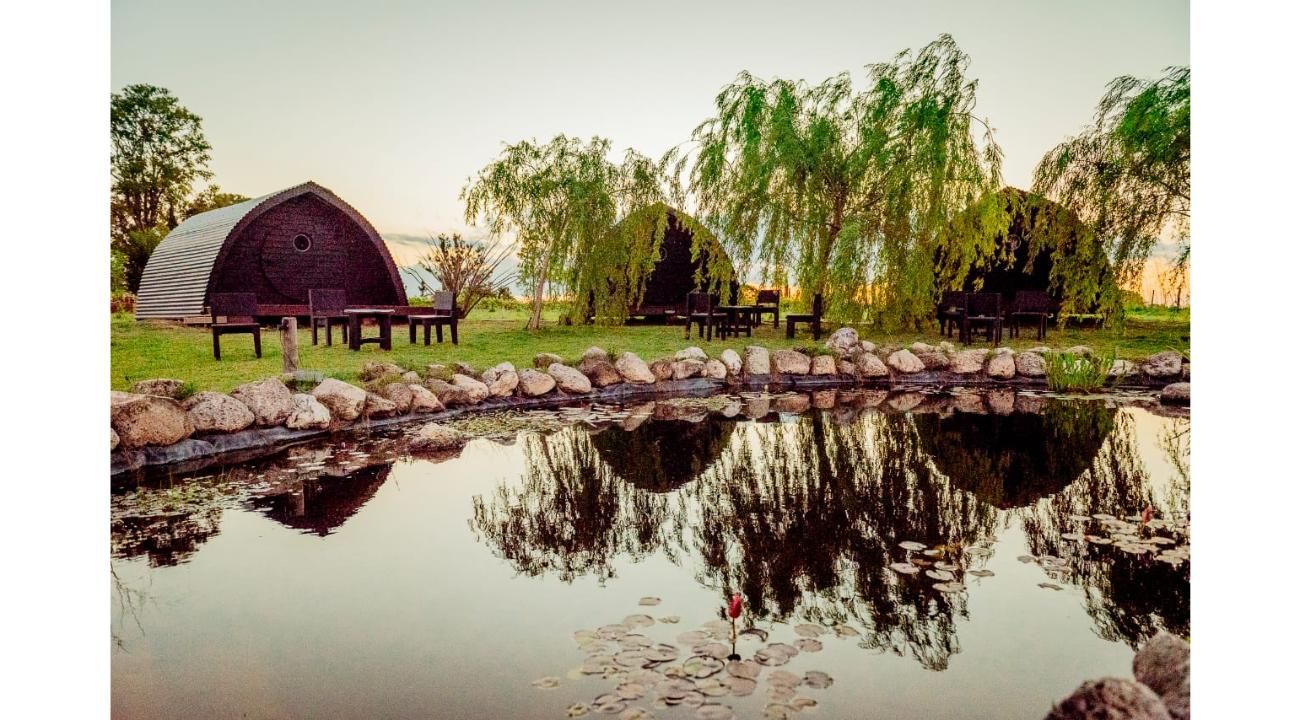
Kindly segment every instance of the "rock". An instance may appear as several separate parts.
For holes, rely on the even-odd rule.
[[[1191,377],[1191,365],[1190,361],[1185,361],[1182,366],[1181,377],[1182,381],[1190,381]]]
[[[1135,681],[1117,678],[1104,678],[1100,680],[1085,682],[1068,697],[1056,704],[1044,720],[1171,720],[1170,714],[1161,700],[1149,687]]]
[[[992,355],[996,357],[1000,355],[1013,355],[1015,351],[1013,348],[1005,346],[999,346],[992,351]]]
[[[324,429],[329,427],[331,420],[331,416],[328,408],[311,395],[302,393],[292,395],[292,408],[284,423],[289,429]]]
[[[1188,720],[1190,716],[1191,672],[1191,660],[1190,647],[1184,640],[1165,631],[1161,631],[1149,640],[1136,654],[1133,661],[1133,670],[1136,680],[1150,688],[1155,694],[1159,695],[1170,716],[1176,720]]]
[[[771,360],[769,352],[765,348],[758,346],[747,346],[744,352],[742,366],[744,374],[748,376],[759,375],[769,375],[771,372]]]
[[[409,385],[413,384],[418,385],[421,383],[422,379],[418,373],[414,371],[407,371],[401,375],[401,381]]]
[[[811,358],[797,350],[781,349],[771,353],[770,358],[771,366],[776,373],[786,375],[807,375],[811,368]]]
[[[704,361],[708,359],[707,354],[700,348],[696,346],[691,346],[677,352],[674,357],[675,360],[695,360]]]
[[[728,373],[726,366],[721,360],[715,359],[710,359],[705,362],[705,366],[703,376],[710,379],[722,380],[726,378]]]
[[[481,402],[490,396],[490,392],[487,385],[471,376],[459,373],[453,376],[451,384],[464,390],[468,395],[470,404],[476,404]]]
[[[657,381],[663,381],[672,379],[673,375],[673,360],[669,358],[661,358],[650,363],[649,368],[651,372],[655,377]]]
[[[877,345],[870,341],[863,340],[859,344],[860,352],[870,353],[874,354],[877,349]]]
[[[1093,350],[1089,346],[1083,345],[1077,345],[1068,348],[1062,352],[1067,354],[1087,356],[1091,356],[1093,354]]]
[[[582,353],[580,360],[585,360],[592,359],[609,361],[609,354],[602,348],[591,346]]]
[[[689,358],[673,361],[672,366],[673,372],[671,377],[675,380],[679,380],[704,375],[706,366],[705,361],[698,359]]]
[[[410,413],[414,398],[414,395],[409,384],[401,382],[394,382],[384,385],[381,389],[379,394],[384,398],[394,403],[395,407],[397,413]]]
[[[278,379],[270,378],[263,380],[244,384],[235,388],[230,394],[253,412],[256,424],[260,426],[274,426],[282,424],[293,408],[292,392]]]
[[[311,395],[328,408],[333,418],[345,422],[354,420],[360,416],[365,406],[367,395],[365,390],[334,378],[327,378],[312,391]]]
[[[487,387],[490,395],[494,397],[509,397],[513,394],[519,382],[518,372],[513,364],[508,362],[503,362],[485,371],[482,376],[482,381]]]
[[[889,355],[887,363],[890,367],[899,372],[909,374],[920,372],[925,369],[924,363],[908,350],[899,350]]]
[[[1161,391],[1160,399],[1162,403],[1168,404],[1185,405],[1190,405],[1190,382],[1177,382],[1165,386]]]
[[[116,432],[110,428],[111,440],[110,450],[115,450],[120,443],[120,438]]]
[[[997,353],[989,361],[987,365],[986,372],[989,377],[1000,379],[1010,379],[1014,377],[1016,373],[1016,363],[1012,354],[1001,353]]]
[[[585,358],[578,364],[578,370],[588,377],[594,387],[602,388],[622,382],[622,377],[614,365],[606,359],[598,358]]]
[[[752,396],[744,399],[744,407],[743,411],[746,416],[751,419],[760,419],[767,416],[771,411],[771,398],[764,396]]]
[[[555,379],[548,374],[532,369],[525,369],[518,372],[518,379],[519,383],[517,389],[520,394],[526,397],[537,397],[547,394],[556,387]]]
[[[833,332],[824,346],[838,357],[849,355],[857,351],[860,341],[857,331],[855,329],[844,327]]]
[[[741,357],[735,350],[728,348],[723,351],[720,355],[720,359],[726,368],[729,375],[738,376],[742,373],[743,363]]]
[[[420,428],[410,442],[410,448],[414,451],[442,451],[462,448],[468,442],[469,436],[455,428],[433,422],[425,425]]]
[[[915,355],[919,356],[923,353],[935,352],[937,350],[935,347],[920,341],[916,341],[907,349]]]
[[[571,394],[582,394],[591,393],[592,385],[589,379],[578,370],[559,363],[553,363],[548,367],[547,371],[555,380],[557,388],[563,392]]]
[[[470,392],[465,388],[440,379],[432,378],[425,381],[425,387],[431,391],[442,405],[447,408],[473,404]]]
[[[135,383],[132,388],[132,393],[146,395],[150,395],[180,400],[186,383],[178,379],[147,379]]]
[[[393,363],[380,361],[368,361],[363,365],[360,375],[360,379],[367,382],[389,376],[402,376],[407,370]]]
[[[450,382],[455,372],[452,368],[442,364],[430,364],[426,366],[425,376],[429,379],[435,379]]]
[[[379,418],[388,417],[399,413],[399,407],[397,403],[373,392],[367,392],[366,397],[362,412],[365,417],[372,418]]]
[[[974,374],[983,371],[985,360],[989,352],[984,349],[970,349],[955,353],[952,357],[949,367],[950,371],[957,374]]]
[[[252,425],[256,419],[252,411],[238,400],[226,394],[215,392],[200,392],[182,401],[182,406],[187,412],[196,432],[211,432],[228,433],[240,431]]]
[[[957,412],[972,414],[987,414],[988,410],[985,403],[985,399],[983,393],[971,392],[963,392],[956,394],[953,398],[952,408]]]
[[[411,395],[411,403],[409,411],[413,413],[424,412],[434,412],[443,410],[444,407],[435,394],[428,389],[421,385],[412,383],[408,385]]]
[[[479,376],[478,370],[472,365],[465,362],[458,361],[453,364],[453,368],[456,374],[461,374],[473,379],[477,380]]]
[[[782,395],[777,397],[774,402],[774,407],[777,412],[788,413],[801,413],[809,409],[811,405],[811,401],[808,395],[801,393]]]
[[[994,414],[1003,415],[1009,415],[1013,413],[1015,409],[1015,392],[1009,388],[997,388],[990,391],[987,396],[987,403],[989,408]]]
[[[856,366],[852,360],[841,358],[836,363],[838,373],[841,375],[852,376],[856,375]]]
[[[812,358],[810,374],[815,375],[823,375],[828,376],[837,374],[837,368],[836,357],[829,355],[819,355]]]
[[[920,352],[912,351],[922,362],[926,370],[947,370],[949,363],[948,354],[933,348],[929,350]]]
[[[944,353],[949,354],[956,352],[954,344],[948,341],[941,341],[937,347],[937,350]]]
[[[1041,354],[1031,351],[1026,351],[1016,354],[1014,358],[1015,370],[1017,374],[1027,377],[1044,377],[1046,374],[1046,363],[1044,358]]]
[[[1165,351],[1150,356],[1143,365],[1143,370],[1146,375],[1153,378],[1169,378],[1180,377],[1182,370],[1182,354],[1176,351]]]
[[[811,404],[813,408],[824,410],[833,408],[836,404],[837,394],[835,390],[820,390],[814,391],[811,395]]]
[[[535,355],[533,361],[534,368],[541,369],[547,368],[553,364],[563,364],[564,360],[562,357],[556,354],[543,352]]]
[[[117,402],[111,402],[111,429],[117,433],[120,445],[130,448],[152,445],[170,445],[185,439],[194,433],[195,428],[186,411],[174,399],[151,395],[133,395],[129,398],[117,398]]]
[[[898,412],[908,412],[922,404],[925,400],[925,396],[919,392],[911,391],[906,391],[889,395],[887,403],[892,409]]]
[[[1014,409],[1018,413],[1039,414],[1043,414],[1048,406],[1048,400],[1040,396],[1032,395],[1019,394],[1015,396]]]
[[[889,375],[889,371],[884,362],[874,354],[865,352],[859,354],[855,360],[856,369],[859,376],[867,378],[886,377]]]
[[[1136,375],[1138,372],[1138,368],[1136,364],[1130,361],[1122,359],[1116,359],[1113,363],[1109,371],[1108,376],[1115,378],[1122,378]]]
[[[615,362],[614,366],[625,382],[635,384],[653,384],[656,380],[656,376],[645,362],[635,354],[630,352],[623,352]]]

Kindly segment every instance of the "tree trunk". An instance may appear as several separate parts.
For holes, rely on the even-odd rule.
[[[542,307],[544,300],[544,293],[547,279],[549,272],[550,258],[548,257],[542,262],[542,267],[537,277],[534,282],[534,291],[532,311],[527,327],[528,330],[536,331],[540,329]]]

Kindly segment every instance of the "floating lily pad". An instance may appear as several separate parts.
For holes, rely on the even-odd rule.
[[[802,682],[802,677],[794,673],[784,670],[776,670],[769,674],[768,679],[769,684],[774,685],[782,685],[793,688]]]
[[[601,638],[609,640],[616,640],[622,637],[628,633],[629,629],[626,625],[618,624],[611,624],[600,627],[597,631]]]
[[[800,711],[812,708],[817,706],[817,701],[811,698],[804,696],[796,696],[789,701],[789,705]]]
[[[1076,541],[1083,541],[1085,538],[1083,534],[1079,533],[1064,533],[1060,536],[1063,540]]]
[[[789,662],[790,657],[779,651],[774,651],[767,647],[756,652],[753,659],[760,664],[766,666],[778,666],[783,665]]]
[[[548,676],[539,679],[532,682],[532,685],[540,689],[553,689],[559,687],[560,683],[560,678],[552,676]]]
[[[739,637],[744,638],[755,638],[763,642],[766,642],[769,636],[768,631],[760,628],[748,628],[738,633]]]
[[[953,573],[945,570],[927,570],[925,573],[927,577],[943,582],[953,581],[954,577]]]
[[[731,720],[734,716],[734,711],[728,706],[715,703],[703,703],[696,709],[695,716],[698,720]]]
[[[753,694],[757,688],[757,682],[752,679],[744,677],[732,677],[728,683],[729,688],[732,695],[738,697],[745,697]]]
[[[898,547],[910,551],[922,551],[927,549],[927,545],[914,541],[905,541],[898,543]]]
[[[643,651],[639,650],[629,650],[616,654],[614,659],[617,664],[627,667],[632,667],[643,668],[651,662]]]
[[[669,624],[676,624],[680,622],[680,616],[665,616],[659,618],[659,622]]]
[[[697,691],[706,696],[711,697],[718,697],[730,694],[730,686],[720,681],[719,679],[710,677],[697,682]]]
[[[712,636],[719,639],[729,636],[731,628],[730,622],[719,619],[712,620],[703,624],[702,628]]]
[[[995,575],[995,572],[985,569],[978,569],[974,570],[969,570],[966,574],[976,577],[990,577]]]
[[[1063,589],[1060,585],[1048,582],[1041,582],[1043,583],[1038,583],[1038,587],[1048,589],[1059,591]]]
[[[830,687],[834,682],[832,677],[825,672],[813,670],[806,672],[803,678],[803,684],[813,689],[825,689]]]
[[[718,642],[711,642],[694,646],[692,649],[693,654],[709,656],[723,661],[731,655],[731,647]]]
[[[588,705],[581,703],[576,703],[567,708],[567,715],[572,718],[581,717],[586,715],[590,712],[590,708]]]
[[[620,720],[655,720],[655,715],[645,708],[638,706],[630,706],[619,715]]]
[[[639,628],[653,626],[654,620],[651,616],[643,614],[635,614],[627,616],[623,619],[622,624],[630,628]]]
[[[615,694],[626,700],[636,700],[645,695],[646,687],[640,683],[634,682],[625,682],[615,687]]]
[[[943,561],[939,561],[934,563],[933,567],[937,570],[944,571],[953,572],[958,569],[958,565]]]
[[[1035,562],[1036,558],[1031,555],[1022,555],[1017,557],[1017,560],[1022,563],[1030,563]]]
[[[1097,536],[1089,535],[1085,537],[1087,541],[1097,545],[1110,545],[1112,542],[1112,540],[1108,538]]]
[[[661,598],[651,596],[647,596],[641,598],[638,602],[639,605],[644,606],[658,606],[661,602]]]
[[[593,702],[591,708],[596,712],[602,714],[618,714],[624,711],[627,707],[626,701],[621,698],[617,695],[612,693],[599,696]]]
[[[957,582],[942,582],[940,583],[936,583],[933,587],[941,592],[949,593],[962,592],[965,588],[964,584]]]
[[[928,550],[924,550],[922,554],[928,557],[940,557],[944,554],[942,550],[936,549],[932,549]]]
[[[725,667],[728,675],[736,678],[753,679],[758,677],[761,671],[761,667],[755,662],[751,660],[734,660],[728,662]]]
[[[647,660],[658,663],[675,661],[679,656],[681,652],[677,647],[666,643],[661,643],[645,649],[643,652]]]
[[[910,563],[905,563],[899,562],[897,563],[891,563],[889,567],[896,572],[903,574],[910,575],[918,573],[919,569],[917,566]]]
[[[700,678],[705,678],[716,674],[723,669],[724,663],[720,660],[711,656],[701,655],[696,655],[686,660],[683,664],[683,669],[689,677]]]
[[[825,632],[822,627],[808,623],[804,623],[795,626],[793,629],[796,635],[806,638],[814,638],[819,636]]]
[[[794,691],[793,687],[784,685],[772,685],[768,691],[768,698],[772,701],[778,703],[784,703],[794,697]]]
[[[834,630],[837,637],[842,638],[860,636],[860,632],[852,626],[842,624],[836,626]]]
[[[799,711],[792,706],[780,703],[772,703],[767,705],[764,711],[764,716],[765,720],[790,720],[796,716]]]
[[[712,636],[708,633],[701,630],[690,630],[677,635],[676,639],[678,643],[688,646],[693,646],[710,640]]]
[[[809,638],[802,638],[794,642],[795,647],[802,652],[820,652],[823,648],[823,643],[817,640]]]
[[[596,631],[588,630],[579,630],[574,633],[574,641],[581,643],[585,641],[597,641],[602,640]]]
[[[693,691],[686,694],[681,700],[680,704],[687,707],[700,707],[704,702],[704,695],[697,691]]]
[[[1116,520],[1116,516],[1106,513],[1095,513],[1091,515],[1091,519],[1102,520]]]

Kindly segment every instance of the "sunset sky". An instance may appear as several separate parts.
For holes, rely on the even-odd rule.
[[[112,7],[112,89],[144,82],[167,87],[204,120],[216,181],[222,188],[254,197],[310,179],[329,187],[364,213],[388,238],[466,229],[459,194],[468,177],[497,155],[503,142],[566,134],[608,137],[620,151],[629,146],[654,157],[686,140],[692,128],[711,114],[713,96],[740,71],[817,81],[847,69],[861,80],[864,66],[949,33],[972,58],[970,75],[979,79],[977,112],[993,124],[1005,153],[1005,181],[1027,188],[1034,166],[1046,150],[1086,124],[1107,82],[1120,74],[1154,76],[1167,66],[1189,64],[1189,13],[1186,1],[1055,2],[1002,0],[907,2],[700,2],[435,2],[428,0],[360,3],[337,0],[214,1],[114,0]]]

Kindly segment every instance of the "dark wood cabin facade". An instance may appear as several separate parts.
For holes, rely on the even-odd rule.
[[[173,229],[153,253],[144,269],[136,305],[136,319],[182,319],[204,315],[212,292],[252,292],[258,296],[258,317],[307,316],[309,289],[344,289],[350,306],[406,307],[406,295],[397,267],[379,234],[361,214],[326,188],[309,181],[301,185],[224,208],[195,215]]]

